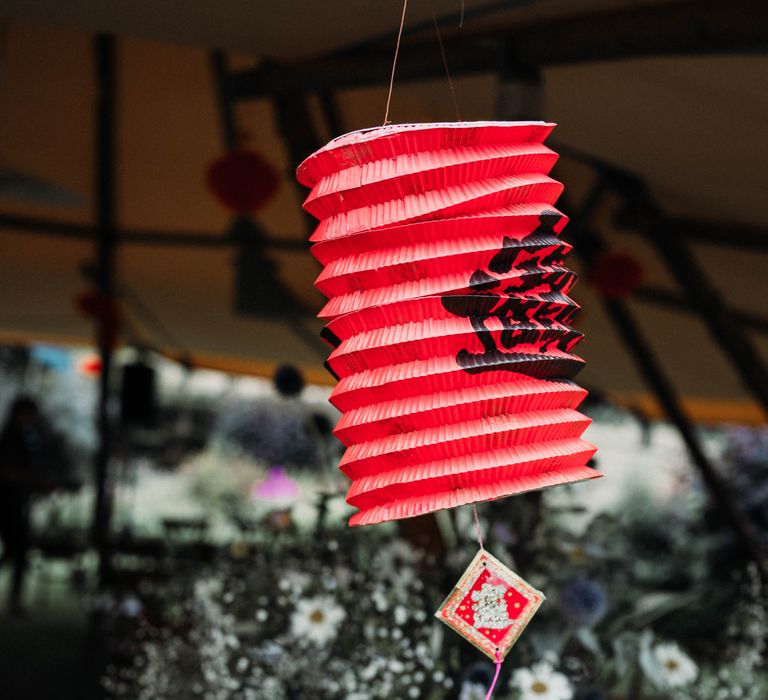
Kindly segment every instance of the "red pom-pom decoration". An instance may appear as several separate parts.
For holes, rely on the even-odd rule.
[[[279,185],[279,177],[274,167],[259,154],[251,150],[235,149],[224,154],[212,163],[207,170],[206,177],[207,186],[221,204],[235,213],[240,214],[254,213],[263,207],[275,194]]]
[[[352,480],[347,501],[359,509],[349,524],[362,525],[415,516],[441,509],[600,476],[586,465],[596,448],[580,438],[590,420],[575,410],[587,393],[569,380],[584,364],[572,351],[581,336],[568,325],[578,307],[567,295],[576,278],[562,263],[570,247],[558,238],[567,219],[553,207],[563,187],[548,175],[558,156],[542,143],[554,126],[540,121],[390,125],[337,137],[298,166],[297,179],[311,189],[304,207],[321,221],[311,238],[315,257],[325,266],[315,285],[330,299],[319,315],[328,322],[322,336],[334,347],[326,364],[339,381],[330,400],[344,413],[334,433],[348,447],[340,467]]]
[[[642,265],[630,254],[619,252],[606,252],[597,258],[589,273],[589,281],[605,298],[616,300],[624,299],[632,295],[641,284],[644,278],[644,271]]]
[[[99,356],[93,355],[89,355],[82,358],[78,361],[78,368],[81,373],[87,376],[92,377],[98,376],[102,370],[102,362]]]

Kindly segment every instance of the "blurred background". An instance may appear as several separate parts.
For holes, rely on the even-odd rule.
[[[327,401],[333,381],[325,371],[316,262],[308,251],[313,222],[300,208],[306,193],[292,175],[301,160],[337,134],[382,124],[402,4],[396,1],[323,2],[6,0],[0,10],[0,516],[3,551],[0,572],[0,698],[410,698],[483,699],[494,667],[431,617],[477,549],[470,509],[360,530],[347,529],[346,479],[335,469],[344,447],[331,435],[338,414]],[[561,155],[554,174],[567,188],[558,205],[571,219],[563,237],[572,244],[584,368],[577,380],[591,392],[584,410],[594,421],[586,437],[601,448],[594,463],[607,477],[598,482],[483,505],[479,512],[489,548],[550,597],[505,665],[497,697],[530,699],[767,698],[765,576],[768,546],[768,141],[762,133],[768,112],[768,7],[760,0],[465,0],[410,0],[389,116],[395,122],[542,118],[559,124],[548,144]]]

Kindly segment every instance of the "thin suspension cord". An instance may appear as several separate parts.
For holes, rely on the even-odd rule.
[[[498,681],[503,661],[500,651],[497,646],[495,655],[496,659],[495,668],[495,674],[485,697],[485,700],[491,700]],[[476,504],[474,502],[472,505],[477,538],[480,549],[483,550],[484,546],[481,528]]]
[[[481,550],[485,548],[484,547],[482,533],[477,510],[476,504],[472,504],[475,525],[476,529],[476,534],[479,546]]]
[[[385,126],[390,123],[389,118],[390,105],[393,89],[396,67],[400,46],[404,25],[408,2],[408,0],[404,0],[403,7],[394,56],[390,80],[383,126]]]
[[[446,54],[435,10],[435,6],[433,1],[432,6],[432,16],[440,50],[442,60],[450,90],[457,121],[461,121],[461,117],[454,86],[450,72]],[[463,13],[463,3],[462,5],[462,15]]]

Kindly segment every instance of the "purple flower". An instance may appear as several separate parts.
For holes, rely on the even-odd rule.
[[[559,606],[564,616],[573,623],[580,626],[592,626],[601,620],[607,611],[607,596],[603,587],[597,582],[581,577],[577,577],[569,582],[560,592],[559,601]]]
[[[240,447],[246,455],[272,463],[293,466],[312,467],[318,464],[318,447],[314,440],[309,417],[304,405],[296,401],[262,399],[250,405],[235,404],[224,409],[219,417],[218,430],[225,440]]]
[[[251,495],[254,499],[273,503],[276,502],[288,502],[296,500],[300,493],[300,488],[298,483],[286,474],[284,468],[279,466],[276,466],[269,469],[268,473],[265,479],[254,484],[251,491]]]

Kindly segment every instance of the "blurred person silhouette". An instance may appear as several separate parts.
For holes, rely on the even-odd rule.
[[[32,495],[38,491],[49,491],[48,482],[45,476],[47,469],[45,462],[46,425],[35,401],[30,397],[19,395],[12,404],[0,436],[0,537],[3,547],[1,563],[12,565],[12,572],[8,603],[9,612],[16,615],[22,612],[21,600],[27,565],[27,556],[30,545],[30,503]]]

